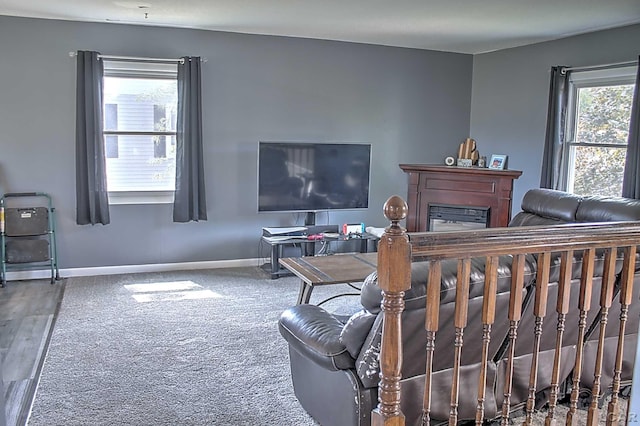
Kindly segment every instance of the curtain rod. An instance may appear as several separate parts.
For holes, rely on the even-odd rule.
[[[594,70],[604,68],[610,68],[628,66],[637,65],[639,61],[627,61],[625,62],[621,62],[605,64],[589,66],[575,67],[566,67],[562,68],[561,73],[564,74],[569,71],[579,71]]]
[[[160,58],[138,57],[127,56],[105,55],[99,54],[98,57],[99,59],[114,60],[132,61],[143,62],[149,62],[180,63],[184,63],[184,58]],[[77,56],[77,52],[69,52],[69,56],[72,57]],[[201,57],[201,62],[207,62],[207,59]]]

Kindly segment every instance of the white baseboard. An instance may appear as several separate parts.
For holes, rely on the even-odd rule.
[[[192,270],[258,266],[268,261],[268,259],[258,258],[244,259],[212,261],[189,262],[158,264],[126,265],[112,266],[77,268],[67,268],[59,270],[61,278],[104,275],[109,275],[130,273],[163,272],[183,270]],[[36,270],[12,271],[7,271],[7,281],[37,279],[47,279],[51,277],[51,273],[50,269],[38,269]]]

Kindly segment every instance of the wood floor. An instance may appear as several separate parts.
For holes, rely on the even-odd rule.
[[[64,291],[64,280],[57,281],[52,285],[48,279],[24,281],[9,281],[4,288],[0,288],[0,358],[2,369],[3,389],[6,409],[6,426],[26,425],[27,419],[50,336]]]

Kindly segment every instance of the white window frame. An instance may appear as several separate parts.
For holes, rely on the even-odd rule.
[[[155,62],[107,59],[103,59],[104,63],[104,77],[113,77],[177,79],[177,63]],[[147,190],[143,191],[108,191],[109,205],[136,204],[172,204],[174,201],[175,190]],[[153,131],[147,132],[115,131],[106,130],[102,132],[104,136],[113,135],[130,135],[134,134],[145,135],[166,135],[175,137],[176,131],[162,132]]]
[[[569,187],[571,174],[570,165],[574,163],[571,148],[574,146],[591,146],[617,148],[627,148],[627,144],[607,144],[579,143],[575,141],[575,137],[578,102],[578,90],[583,88],[618,85],[635,84],[637,66],[626,66],[595,70],[573,71],[569,79],[569,87],[565,128],[565,141],[563,147],[562,157],[563,159],[560,180],[563,190],[568,191]]]

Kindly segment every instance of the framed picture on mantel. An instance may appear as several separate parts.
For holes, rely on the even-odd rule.
[[[505,155],[493,154],[490,159],[488,166],[489,169],[500,170],[504,170],[506,165],[507,160],[507,156]]]

